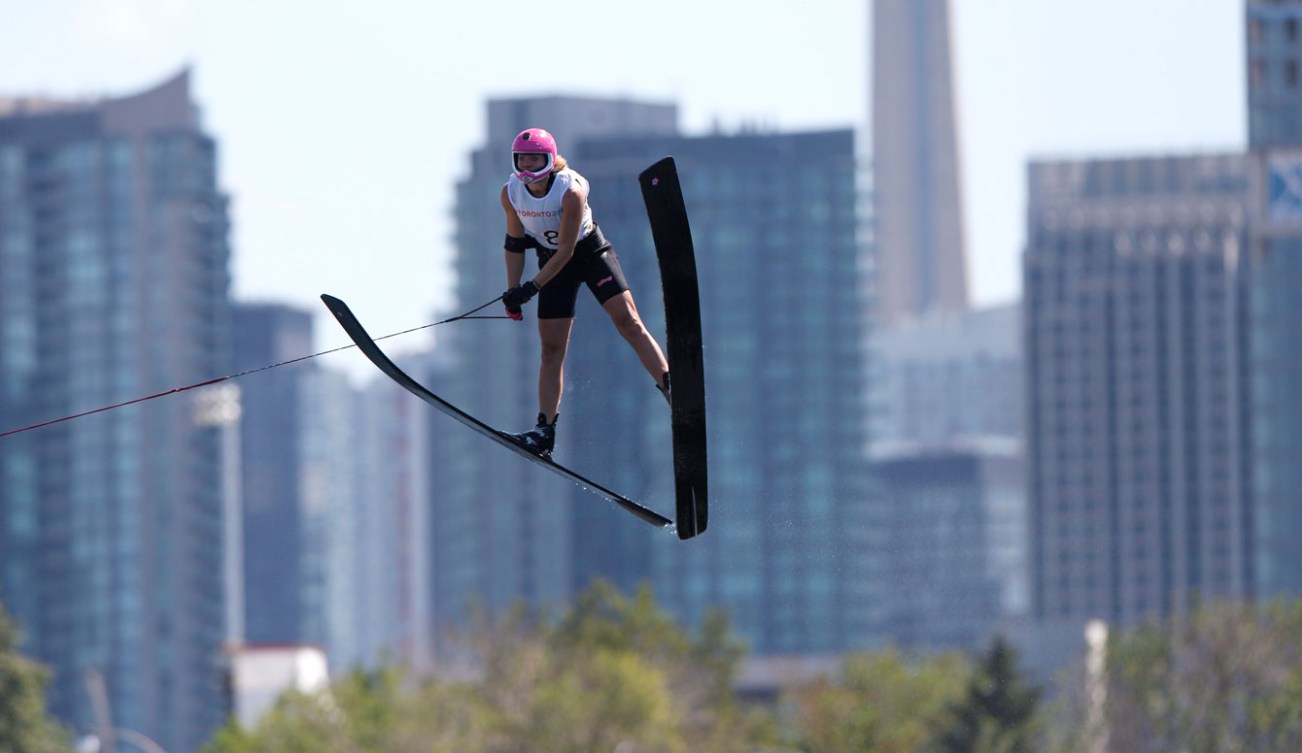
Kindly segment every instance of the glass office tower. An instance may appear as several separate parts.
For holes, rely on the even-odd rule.
[[[679,619],[694,625],[714,606],[728,610],[736,630],[756,654],[821,653],[853,648],[873,639],[869,628],[871,532],[872,501],[868,493],[864,452],[866,264],[857,225],[855,139],[851,131],[583,140],[573,152],[573,164],[591,180],[595,216],[614,245],[648,328],[663,342],[664,329],[658,267],[636,175],[666,154],[676,158],[693,233],[701,295],[710,457],[711,523],[705,534],[688,542],[626,530],[602,529],[603,521],[592,515],[575,516],[576,541],[604,543],[608,551],[590,556],[597,573],[615,573],[626,582],[646,567],[636,541],[614,548],[629,533],[650,544],[649,569],[658,596]],[[585,456],[617,485],[672,515],[673,493],[668,411],[645,371],[591,300],[582,301],[568,364],[574,388],[567,399],[572,420],[597,435],[585,441]]]
[[[307,633],[309,621],[303,598],[307,593],[307,517],[304,507],[302,457],[305,368],[272,370],[242,384],[243,415],[241,448],[245,640],[255,644],[323,643],[323,635]],[[281,362],[312,352],[312,320],[309,312],[275,304],[244,304],[234,307],[235,370],[243,371]]]
[[[1210,155],[1032,163],[1029,172],[1028,244],[1023,263],[1028,410],[1027,414],[1033,609],[1038,621],[1081,624],[1095,618],[1130,626],[1146,618],[1183,614],[1200,599],[1241,598],[1250,595],[1252,506],[1248,478],[1246,283],[1242,256],[1248,240],[1247,161],[1239,153]]]
[[[227,198],[217,187],[217,143],[202,130],[186,71],[155,88],[131,97],[90,102],[0,99],[0,424],[8,430],[231,373]],[[190,392],[50,426],[0,439],[0,597],[26,633],[25,651],[54,668],[49,707],[64,723],[86,732],[95,723],[84,678],[93,671],[104,677],[114,724],[142,732],[175,753],[195,751],[226,718],[220,668],[224,634],[223,532],[224,490],[223,423],[199,412],[201,392]]]
[[[1256,572],[1258,593],[1264,597],[1302,594],[1302,484],[1302,340],[1302,214],[1302,3],[1295,0],[1249,0],[1246,4],[1249,148],[1253,169],[1253,237],[1250,255],[1251,281],[1253,476],[1256,511]]]

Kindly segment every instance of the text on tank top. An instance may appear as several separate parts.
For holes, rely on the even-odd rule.
[[[548,193],[541,197],[534,196],[517,176],[511,175],[506,184],[508,199],[519,217],[527,234],[549,249],[557,250],[561,225],[561,213],[563,197],[572,185],[576,185],[587,194],[589,185],[585,178],[576,172],[568,168],[555,173],[555,179]],[[590,235],[594,226],[590,207],[585,199],[577,241]]]

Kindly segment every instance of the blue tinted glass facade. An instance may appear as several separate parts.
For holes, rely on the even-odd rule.
[[[230,373],[226,198],[216,188],[216,144],[198,129],[184,74],[152,91],[129,99],[10,111],[0,115],[0,282],[0,423],[10,429]],[[195,401],[188,394],[67,422],[4,439],[0,465],[0,597],[25,630],[28,652],[54,669],[49,706],[66,724],[85,732],[93,721],[83,677],[89,669],[104,674],[116,724],[144,732],[171,750],[195,750],[225,718],[218,663],[224,634],[221,429],[198,421]]]
[[[1296,146],[1302,133],[1302,17],[1302,5],[1294,0],[1247,0],[1245,25],[1248,84],[1248,119],[1250,144],[1255,149]]]
[[[1259,595],[1266,597],[1302,595],[1302,555],[1298,543],[1302,538],[1302,426],[1302,337],[1297,324],[1302,321],[1302,307],[1297,294],[1302,288],[1302,231],[1290,235],[1261,241],[1253,265],[1252,337],[1253,459],[1252,481],[1257,502],[1257,531],[1256,562]]]
[[[794,134],[713,136],[582,142],[574,152],[574,165],[593,182],[591,205],[615,247],[648,328],[663,341],[664,325],[657,262],[637,181],[638,172],[666,154],[676,158],[692,228],[700,287],[707,381],[711,505],[710,528],[686,544],[664,536],[616,547],[592,563],[626,581],[649,575],[662,602],[687,624],[696,624],[715,607],[728,610],[735,629],[757,654],[838,651],[871,641],[859,610],[867,599],[862,522],[870,512],[863,457],[864,291],[861,281],[863,254],[857,241],[854,139],[849,130]],[[574,328],[584,347],[571,349],[566,377],[580,383],[570,409],[580,424],[602,435],[587,451],[592,463],[637,497],[673,514],[668,412],[649,378],[592,301]],[[575,540],[617,542],[620,534],[593,517],[576,517]]]
[[[242,385],[241,463],[243,515],[244,637],[250,644],[305,643],[324,645],[324,632],[309,629],[310,619],[304,600],[311,591],[307,574],[313,570],[307,562],[316,553],[307,547],[306,497],[301,487],[303,472],[303,395],[309,372],[302,368],[272,370]],[[312,352],[312,325],[310,312],[273,304],[245,304],[235,308],[234,370],[243,371],[285,361]]]
[[[1245,249],[1248,245],[1247,184],[1250,166],[1242,154],[1034,163],[1029,170],[1028,249],[1023,259],[1032,595],[1035,616],[1041,620],[1071,622],[1099,618],[1123,624],[1186,612],[1198,599],[1247,597],[1251,592],[1252,494],[1246,483],[1249,460]]]

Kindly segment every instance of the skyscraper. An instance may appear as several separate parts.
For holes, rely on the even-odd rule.
[[[434,636],[431,578],[438,573],[432,561],[438,546],[432,543],[431,503],[439,499],[434,488],[446,488],[447,455],[431,450],[432,424],[445,418],[383,376],[372,381],[363,391],[358,418],[357,446],[360,454],[355,537],[358,564],[356,601],[358,637],[368,666],[392,656],[419,672],[429,668]],[[425,354],[402,358],[409,372],[425,382],[431,359]]]
[[[231,373],[227,198],[217,187],[217,143],[202,130],[185,71],[169,80],[136,96],[96,101],[0,100],[0,388],[0,423],[7,427],[30,424]],[[65,724],[88,731],[95,722],[84,679],[93,670],[104,677],[115,725],[141,731],[175,753],[193,753],[226,718],[219,670],[224,632],[223,571],[224,458],[221,422],[200,413],[201,393],[187,393],[0,439],[0,597],[27,633],[26,651],[54,668],[49,707]]]
[[[873,498],[869,497],[864,454],[864,323],[866,258],[857,233],[855,140],[850,129],[800,133],[646,137],[637,139],[583,138],[574,150],[574,164],[593,182],[592,201],[598,221],[613,241],[648,328],[662,339],[664,330],[659,274],[636,174],[666,154],[677,160],[694,239],[701,296],[710,451],[711,528],[690,542],[631,530],[642,542],[610,552],[607,567],[631,581],[646,550],[658,599],[685,624],[694,625],[715,606],[728,610],[734,628],[757,654],[829,653],[862,646],[874,639],[870,626]],[[673,494],[667,410],[648,377],[590,300],[583,302],[568,365],[576,384],[569,411],[590,435],[582,456],[640,498],[672,511]],[[576,544],[602,540],[596,515],[575,515]]]
[[[358,458],[366,455],[359,442],[358,398],[344,375],[319,364],[303,362],[250,375],[241,382],[243,408],[241,425],[242,531],[243,634],[240,643],[285,646],[305,643],[324,650],[334,668],[360,664],[365,654],[357,639],[360,621],[368,614],[356,608],[358,564],[354,537],[361,526],[358,517],[375,506],[357,486]],[[298,359],[312,352],[312,317],[309,311],[278,303],[239,303],[235,308],[234,370],[241,372]]]
[[[1021,450],[1015,443],[988,440],[965,447],[913,449],[894,455],[886,453],[874,455],[874,472],[881,485],[887,513],[874,519],[887,533],[879,577],[883,582],[879,607],[882,613],[881,632],[897,645],[914,648],[979,650],[995,632],[1026,616],[1028,608],[1024,476]]]
[[[1033,163],[1029,172],[1028,246],[1024,259],[1024,305],[1028,399],[1028,454],[1034,614],[1040,621],[1076,624],[1096,617],[1125,625],[1150,617],[1181,614],[1198,600],[1251,594],[1251,497],[1248,482],[1246,283],[1242,263],[1248,237],[1247,162],[1240,154],[1209,155]]]
[[[968,305],[959,158],[955,125],[949,22],[949,0],[873,0],[873,53],[872,121],[876,283],[874,288],[877,320],[883,327],[938,311],[959,312]]]
[[[1253,235],[1249,254],[1251,290],[1253,477],[1256,511],[1256,569],[1258,593],[1264,597],[1302,594],[1302,479],[1302,327],[1302,221],[1302,2],[1249,0],[1246,4],[1249,144],[1253,172],[1251,189]]]
[[[243,406],[241,464],[243,482],[244,640],[257,644],[321,643],[323,635],[307,635],[305,566],[306,544],[304,495],[300,489],[303,430],[303,369],[286,368],[255,375],[242,384]],[[242,304],[235,308],[234,370],[243,371],[284,361],[312,352],[312,323],[310,313],[275,304]]]

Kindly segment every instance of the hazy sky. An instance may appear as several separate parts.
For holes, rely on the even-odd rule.
[[[688,134],[752,123],[783,131],[866,126],[868,113],[870,0],[834,0],[749,4],[692,0],[626,3],[609,0],[554,0],[548,3],[259,0],[12,0],[4,10],[0,42],[0,95],[39,94],[62,97],[124,96],[143,90],[190,66],[206,129],[221,142],[221,186],[233,197],[235,293],[242,299],[285,301],[323,312],[316,295],[327,291],[347,300],[375,335],[410,328],[449,311],[452,192],[484,130],[484,102],[491,97],[560,94],[625,97],[677,103]],[[1018,260],[1023,240],[1024,166],[1029,157],[1073,157],[1239,150],[1245,141],[1242,0],[952,0],[971,290],[977,303],[1007,302],[1019,295]],[[321,348],[347,342],[324,317],[318,327]],[[780,179],[757,166],[756,180]],[[503,179],[510,163],[502,143]],[[592,201],[600,213],[600,185]]]

